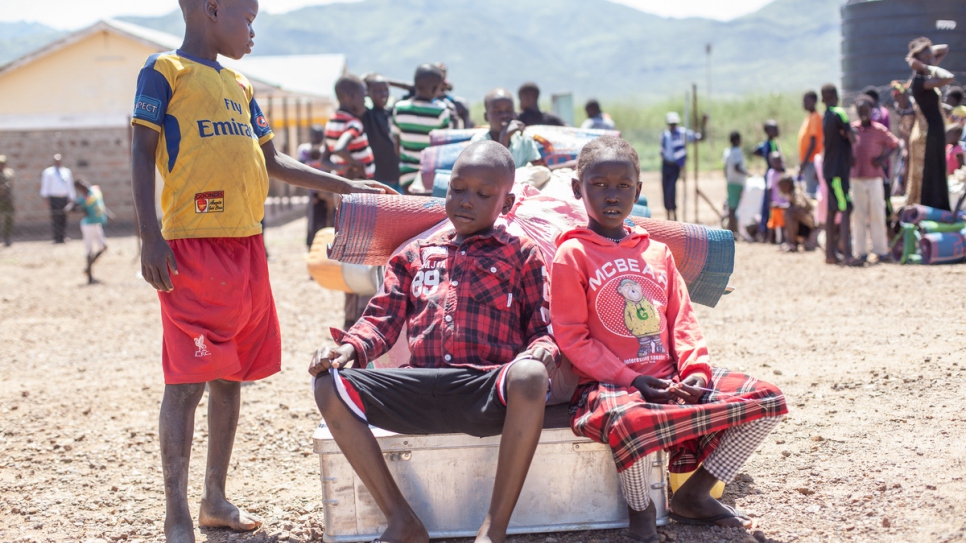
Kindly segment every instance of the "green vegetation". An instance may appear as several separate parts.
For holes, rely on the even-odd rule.
[[[701,171],[720,170],[723,166],[721,158],[724,150],[730,146],[729,133],[736,129],[742,136],[742,147],[749,160],[751,171],[765,169],[763,160],[752,156],[753,149],[765,138],[762,126],[767,119],[777,120],[780,130],[779,143],[788,166],[798,165],[797,134],[805,113],[801,106],[801,95],[797,93],[778,93],[733,99],[714,100],[711,104],[699,103],[699,111],[709,114],[708,133],[698,152]],[[634,145],[640,155],[642,170],[659,172],[661,164],[659,150],[661,134],[665,127],[665,116],[668,111],[677,111],[684,121],[684,97],[639,105],[624,101],[610,105],[603,103],[603,109],[611,115],[623,137]],[[586,116],[581,109],[577,114],[577,122],[581,122]],[[689,145],[689,159],[694,157],[692,149]]]
[[[699,102],[699,109],[709,115],[708,133],[698,152],[701,171],[719,170],[724,166],[721,159],[724,149],[730,147],[729,133],[736,129],[742,136],[742,145],[751,171],[764,171],[764,161],[752,155],[755,148],[765,137],[762,126],[767,119],[777,120],[780,130],[779,143],[789,167],[798,165],[797,133],[805,115],[801,105],[801,94],[795,93],[774,94],[730,99],[715,100],[709,105]],[[668,111],[677,111],[684,121],[684,96],[679,99],[668,99],[643,103],[620,100],[614,103],[603,102],[602,107],[614,120],[624,139],[632,143],[640,155],[642,171],[660,171],[661,165],[659,146],[662,131],[666,128],[665,116]],[[471,116],[478,124],[483,124],[483,104],[479,102],[471,104]],[[580,106],[575,112],[575,121],[578,125],[587,117]],[[542,110],[551,110],[550,104],[542,104]],[[688,147],[689,159],[693,158],[692,146]]]

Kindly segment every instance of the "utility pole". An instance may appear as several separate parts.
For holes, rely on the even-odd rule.
[[[706,45],[706,88],[708,108],[710,108],[712,103],[712,77],[711,73],[712,53],[712,45],[709,41]],[[713,138],[709,137],[709,150],[714,152],[714,143]]]
[[[694,223],[698,225],[699,221],[698,217],[699,199],[700,191],[698,182],[699,170],[699,140],[695,138],[692,143],[693,151],[693,167],[695,188],[694,205]],[[697,89],[696,84],[692,83],[692,127],[695,132],[701,128],[699,121]],[[686,189],[684,192],[684,199],[687,200]],[[702,132],[702,138],[705,136]]]

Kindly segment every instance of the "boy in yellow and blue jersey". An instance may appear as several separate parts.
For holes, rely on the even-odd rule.
[[[193,522],[187,503],[187,477],[195,410],[207,385],[210,391],[208,462],[198,524],[242,531],[259,528],[261,522],[231,504],[226,498],[225,485],[239,411],[241,382],[264,378],[279,370],[281,354],[279,327],[270,286],[261,227],[269,176],[305,188],[335,192],[387,192],[387,188],[374,182],[351,181],[313,169],[275,150],[272,132],[255,99],[252,84],[242,75],[217,63],[218,54],[237,60],[251,51],[254,35],[252,24],[258,12],[258,0],[179,0],[186,24],[185,40],[178,51],[150,56],[139,75],[133,118],[132,164],[134,197],[142,246],[142,275],[159,292],[164,333],[162,359],[165,382],[159,429],[166,501],[165,535],[168,542],[194,542]],[[154,175],[156,166],[163,177],[161,229],[154,211]]]

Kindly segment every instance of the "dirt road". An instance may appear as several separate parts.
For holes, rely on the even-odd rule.
[[[858,270],[827,266],[819,254],[780,254],[774,246],[739,244],[733,284],[738,288],[714,309],[697,309],[715,362],[775,382],[787,393],[791,412],[727,490],[724,499],[758,518],[760,537],[778,541],[949,541],[966,539],[966,415],[962,409],[966,364],[966,266],[906,267],[883,265]],[[163,517],[163,498],[157,436],[157,414],[162,392],[158,300],[153,290],[137,277],[135,238],[112,238],[110,250],[95,271],[102,285],[84,285],[81,244],[22,243],[0,253],[0,541],[158,541]],[[312,453],[311,434],[319,419],[310,392],[305,368],[314,349],[328,340],[327,328],[341,322],[341,295],[323,290],[308,278],[303,259],[303,220],[269,231],[270,267],[284,339],[283,372],[244,388],[242,410],[228,490],[236,503],[264,517],[266,526],[255,534],[235,535],[219,530],[198,532],[200,541],[304,541],[321,537],[322,524],[318,458]],[[198,410],[189,496],[198,502],[203,474],[207,419],[205,409]],[[669,541],[747,540],[751,534],[673,526],[661,530]],[[618,541],[617,532],[584,532],[511,538],[530,543]]]

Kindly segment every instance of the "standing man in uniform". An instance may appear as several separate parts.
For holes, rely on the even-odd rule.
[[[48,199],[51,218],[53,243],[64,243],[66,238],[66,216],[65,207],[76,198],[73,179],[71,170],[61,165],[62,157],[60,153],[53,155],[53,165],[45,169],[42,173],[42,180],[40,196]]]
[[[701,130],[698,132],[679,126],[681,119],[677,112],[672,111],[666,114],[667,129],[663,131],[661,138],[662,176],[662,182],[664,205],[668,220],[677,221],[676,208],[676,185],[687,159],[686,145],[703,139],[707,121],[707,115],[703,116],[701,122]]]

